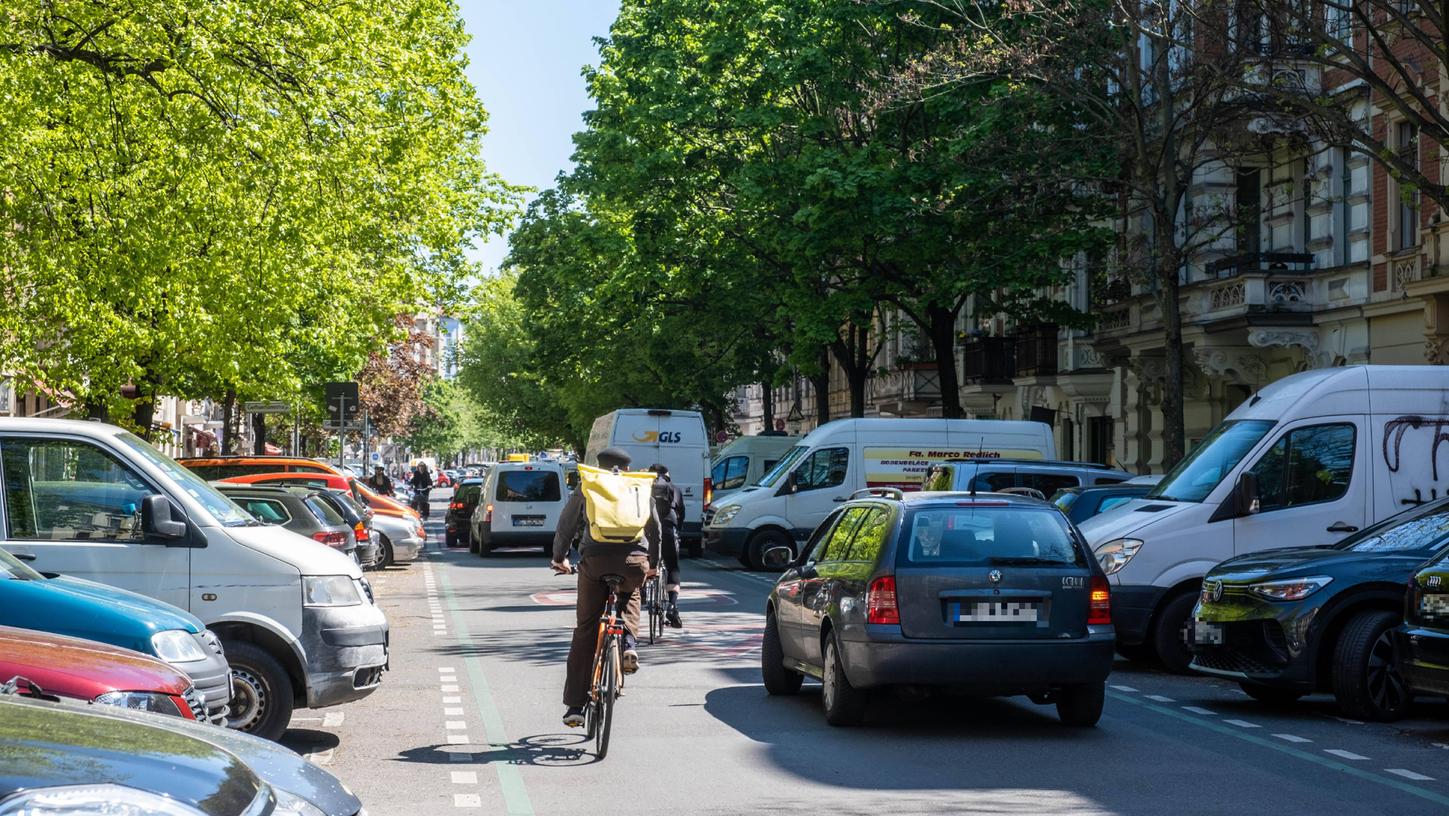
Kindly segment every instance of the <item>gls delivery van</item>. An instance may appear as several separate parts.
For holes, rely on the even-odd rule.
[[[0,547],[31,560],[34,570],[92,580],[153,597],[191,612],[221,639],[233,675],[230,724],[273,739],[283,734],[295,705],[319,708],[365,697],[379,685],[388,657],[388,623],[373,603],[359,567],[344,554],[280,527],[260,524],[200,478],[125,430],[92,420],[0,419]]]
[[[892,487],[918,491],[928,464],[945,460],[983,458],[1047,459],[1055,453],[1051,427],[1038,421],[958,420],[918,418],[856,418],[827,422],[803,438],[760,481],[715,504],[714,513],[705,533],[709,548],[735,555],[750,568],[762,568],[761,556],[770,547],[785,546],[795,549],[827,515],[854,492],[867,487]]]
[[[1228,416],[1146,496],[1081,524],[1081,529],[1113,584],[1112,598],[1119,650],[1129,657],[1158,657],[1170,670],[1185,671],[1190,658],[1182,636],[1208,570],[1228,557],[1272,548],[1325,546],[1390,515],[1449,493],[1449,367],[1395,365],[1346,367],[1300,372],[1265,387]],[[1264,586],[1264,598],[1295,588]]]
[[[597,453],[606,448],[615,447],[626,451],[632,458],[631,469],[642,470],[656,463],[664,464],[669,468],[671,480],[683,491],[685,503],[682,538],[691,555],[699,555],[703,507],[708,502],[710,461],[708,439],[702,415],[695,411],[641,408],[616,410],[595,420],[588,440],[585,463],[597,466]]]

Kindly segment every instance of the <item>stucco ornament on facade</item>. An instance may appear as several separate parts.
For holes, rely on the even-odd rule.
[[[1267,365],[1253,349],[1235,347],[1193,347],[1193,354],[1199,369],[1208,377],[1226,378],[1244,385],[1259,385],[1267,380]]]

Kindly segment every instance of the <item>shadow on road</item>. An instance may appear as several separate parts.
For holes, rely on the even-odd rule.
[[[493,746],[485,750],[469,750],[474,762],[480,764],[504,764],[540,767],[575,767],[599,762],[592,752],[593,741],[587,739],[580,733],[548,734],[525,737],[503,746]],[[399,753],[399,759],[405,762],[435,765],[449,763],[451,754],[463,749],[454,745],[431,745],[410,749]]]

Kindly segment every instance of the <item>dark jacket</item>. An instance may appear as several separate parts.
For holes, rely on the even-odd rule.
[[[665,540],[677,542],[684,523],[685,511],[683,491],[666,476],[660,475],[653,484],[652,495],[655,505],[655,514],[660,519],[661,531]]]
[[[564,560],[577,535],[580,540],[580,558],[588,558],[591,554],[614,553],[637,551],[647,552],[651,568],[658,566],[661,537],[661,527],[655,511],[651,509],[651,513],[640,539],[631,543],[597,542],[591,539],[585,512],[586,507],[582,491],[576,490],[569,497],[561,513],[553,544],[553,561]]]

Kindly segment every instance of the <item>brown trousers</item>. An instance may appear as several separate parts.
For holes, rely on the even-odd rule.
[[[614,555],[592,553],[578,564],[576,622],[567,662],[567,672],[563,701],[568,707],[582,707],[588,703],[593,663],[599,634],[599,622],[608,596],[608,586],[601,581],[603,575],[616,574],[624,577],[618,593],[626,600],[622,616],[627,630],[637,638],[640,610],[640,597],[637,591],[645,581],[648,569],[648,555],[633,549]]]

